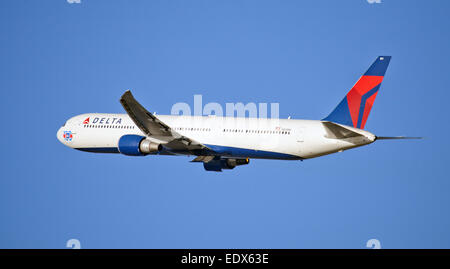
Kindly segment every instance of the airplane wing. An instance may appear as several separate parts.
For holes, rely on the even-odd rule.
[[[322,121],[323,126],[324,126],[327,133],[327,137],[329,138],[338,139],[342,139],[354,137],[363,136],[362,134],[355,132],[340,125],[327,121]]]
[[[137,101],[128,89],[120,98],[120,102],[129,116],[142,132],[151,137],[167,142],[164,146],[171,149],[180,150],[188,150],[186,151],[201,149],[207,149],[207,147],[194,140],[193,140],[178,133],[169,126],[160,120],[154,115],[149,112],[139,103]]]

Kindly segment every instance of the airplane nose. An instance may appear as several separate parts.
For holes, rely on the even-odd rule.
[[[62,128],[63,127],[59,128],[56,134],[58,140],[59,140],[62,144],[64,140],[63,139],[63,133]]]

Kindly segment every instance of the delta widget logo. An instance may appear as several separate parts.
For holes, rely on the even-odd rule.
[[[72,141],[73,137],[73,135],[71,131],[64,131],[63,136],[64,140],[68,142]]]

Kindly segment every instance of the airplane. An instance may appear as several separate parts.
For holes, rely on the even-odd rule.
[[[249,159],[303,160],[330,154],[370,144],[378,140],[397,139],[417,139],[421,137],[382,137],[363,130],[392,56],[379,56],[331,113],[321,120],[305,120],[239,117],[169,115],[158,115],[150,113],[137,101],[129,90],[121,96],[120,102],[127,114],[86,113],[72,117],[57,131],[57,138],[64,145],[82,151],[98,153],[118,153],[130,156],[164,155],[187,156],[195,156],[192,162],[202,162],[205,170],[220,172],[226,169],[233,169],[237,166],[249,164]]]

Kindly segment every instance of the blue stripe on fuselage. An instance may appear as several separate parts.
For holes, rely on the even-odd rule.
[[[205,144],[206,147],[210,148],[213,152],[220,156],[232,157],[249,158],[273,159],[296,160],[302,159],[301,157],[289,154],[267,151],[256,150],[243,148],[230,147],[226,146],[211,145]]]
[[[196,154],[201,155],[208,155],[221,156],[241,158],[250,158],[271,159],[294,160],[300,160],[304,158],[289,154],[275,152],[269,151],[265,151],[242,148],[231,147],[205,144],[210,150],[202,150],[202,152],[196,152]],[[78,150],[87,152],[98,153],[120,153],[117,147],[90,147],[88,148],[75,148]],[[163,153],[167,153],[184,154],[189,155],[193,153],[182,151],[172,151],[169,149],[165,148]]]
[[[120,153],[117,147],[91,147],[87,148],[74,148],[81,151],[97,153]]]

